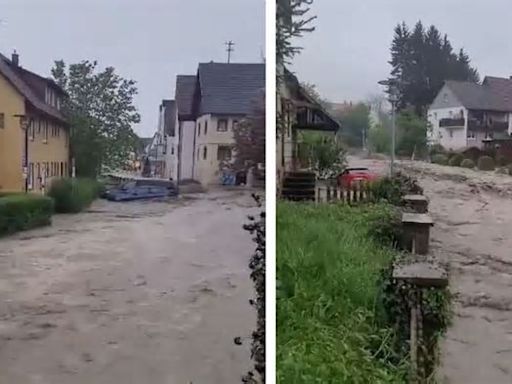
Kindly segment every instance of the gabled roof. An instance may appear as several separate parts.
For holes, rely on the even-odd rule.
[[[252,105],[252,100],[257,96],[259,91],[265,88],[265,64],[217,63],[199,63],[198,75],[200,90],[200,95],[199,114],[218,114],[245,115],[251,112]]]
[[[164,115],[164,133],[169,136],[175,136],[175,122],[176,104],[174,100],[163,100],[161,105],[165,108]]]
[[[486,77],[482,84],[448,80],[444,84],[452,91],[463,106],[469,109],[476,109],[494,111],[512,112],[512,80],[504,78],[490,77]]]
[[[194,120],[194,98],[196,90],[197,79],[197,75],[178,75],[176,81],[175,98],[176,104],[176,108],[178,115],[179,120]]]
[[[63,93],[62,89],[54,82],[15,65],[6,57],[0,54],[0,74],[4,76],[17,90],[33,108],[42,113],[63,123],[68,123],[59,110],[47,104],[43,98],[38,93],[37,87],[35,86],[34,81],[45,81],[54,88],[56,87]]]

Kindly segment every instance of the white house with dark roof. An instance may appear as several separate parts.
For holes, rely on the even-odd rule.
[[[487,76],[481,84],[456,81],[446,81],[444,85],[434,100],[428,111],[428,120],[431,128],[428,135],[429,143],[434,144],[439,144],[448,149],[456,150],[471,147],[483,147],[485,143],[492,140],[497,136],[509,136],[512,132],[512,79]]]
[[[172,171],[166,176],[181,181],[193,179],[204,185],[217,184],[221,182],[221,163],[232,158],[234,143],[233,127],[250,113],[254,100],[265,87],[265,64],[217,63],[200,63],[196,75],[179,75],[176,79],[173,134],[168,136],[166,168]]]

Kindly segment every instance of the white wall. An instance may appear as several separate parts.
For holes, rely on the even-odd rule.
[[[440,144],[447,149],[452,149],[454,150],[464,148],[468,146],[467,135],[467,122],[468,110],[461,106],[454,107],[433,109],[429,109],[428,114],[428,120],[431,126],[432,131],[428,133],[428,139],[431,144]],[[460,115],[461,109],[463,112],[465,121],[463,127],[449,128],[439,126],[439,120],[446,118],[456,118]]]
[[[181,143],[180,174],[180,180],[193,179],[194,155],[195,124],[195,121],[180,121],[177,126],[181,131]]]
[[[243,117],[227,116],[221,116],[203,115],[198,118],[196,122],[196,135],[194,176],[194,178],[204,185],[215,184],[219,184],[221,175],[219,167],[220,163],[217,157],[217,153],[219,146],[234,146],[233,125],[234,121],[241,121]],[[227,131],[218,131],[218,120],[222,119],[227,120]],[[205,154],[205,147],[206,149],[206,157]]]

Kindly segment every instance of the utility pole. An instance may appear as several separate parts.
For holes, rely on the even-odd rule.
[[[228,58],[227,63],[229,64],[231,60],[231,53],[234,52],[234,47],[235,43],[234,42],[230,40],[230,41],[225,43],[226,47],[227,45]]]

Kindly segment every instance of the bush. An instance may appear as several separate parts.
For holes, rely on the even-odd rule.
[[[432,163],[437,164],[444,165],[448,165],[448,156],[443,154],[437,154],[433,156],[432,157]]]
[[[61,213],[75,213],[80,212],[89,206],[95,198],[97,198],[100,192],[99,183],[91,179],[74,179],[67,178],[54,181],[50,187],[48,195],[54,199],[55,203],[55,211]]]
[[[48,225],[51,223],[51,217],[54,208],[52,199],[43,196],[30,194],[13,194],[0,198],[0,235],[4,235],[41,226]]]
[[[495,163],[492,157],[488,156],[483,156],[478,159],[478,169],[486,171],[494,170],[495,168]]]
[[[499,154],[497,155],[496,156],[496,165],[502,167],[503,167],[507,166],[508,162],[507,158],[504,156]]]
[[[464,156],[462,154],[456,153],[449,159],[449,165],[452,166],[456,166],[456,167],[460,166],[463,160],[464,160]]]
[[[433,144],[435,145],[430,146],[429,151],[430,156],[433,156],[439,154],[446,154],[447,151],[446,150],[442,145],[438,144]]]
[[[466,158],[461,162],[460,166],[464,168],[473,169],[475,167],[475,163],[472,159]]]
[[[391,177],[385,177],[371,184],[371,194],[375,202],[379,202],[383,200],[393,205],[397,206],[401,205],[403,196],[410,194],[423,194],[423,190],[417,182],[417,180],[402,173],[398,173]]]

